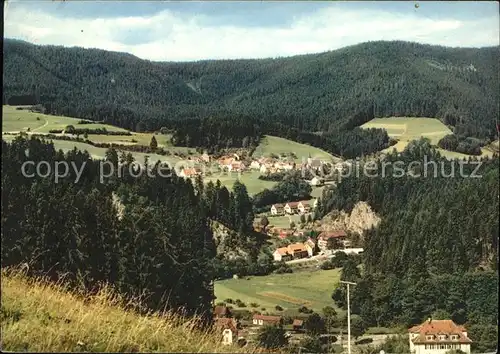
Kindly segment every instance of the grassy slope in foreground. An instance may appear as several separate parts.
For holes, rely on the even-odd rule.
[[[118,298],[110,292],[103,292],[97,296],[87,298],[85,302],[82,297],[71,294],[62,286],[47,283],[41,280],[28,279],[20,274],[10,275],[2,271],[1,288],[2,350],[13,351],[50,352],[84,351],[93,352],[243,352],[243,349],[230,346],[224,346],[218,341],[219,337],[208,332],[203,332],[193,329],[194,320],[188,321],[170,315],[163,317],[156,315],[142,316],[123,309],[117,304]]]
[[[321,270],[297,272],[288,274],[273,274],[265,276],[254,276],[247,280],[246,278],[236,279],[228,279],[215,282],[215,288],[216,302],[224,301],[229,298],[234,300],[240,299],[247,305],[247,309],[252,309],[249,307],[252,302],[259,304],[259,308],[264,307],[270,312],[275,312],[275,306],[278,305],[286,309],[299,308],[302,300],[308,308],[312,308],[320,312],[323,307],[328,306],[334,306],[331,295],[340,278],[340,269],[335,269],[331,270]],[[290,299],[292,302],[285,301]]]

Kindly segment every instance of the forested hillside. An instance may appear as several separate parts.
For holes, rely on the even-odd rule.
[[[344,279],[357,282],[353,295],[352,311],[360,315],[367,324],[379,326],[401,324],[408,326],[416,324],[431,316],[451,318],[458,323],[467,325],[475,341],[491,343],[485,350],[494,350],[496,343],[496,329],[498,310],[498,295],[499,171],[498,158],[471,161],[460,166],[458,161],[446,161],[423,140],[411,142],[401,154],[389,154],[377,168],[369,171],[370,176],[354,172],[340,182],[336,190],[325,192],[319,207],[319,216],[336,209],[350,211],[357,201],[366,201],[382,219],[378,227],[364,233],[364,273],[343,271]],[[340,305],[345,306],[345,288],[338,287],[332,297]],[[414,174],[404,176],[398,166]]]
[[[142,60],[131,55],[100,50],[36,45],[8,39],[4,41],[4,85],[3,102],[11,104],[43,104],[49,113],[100,120],[129,129],[151,130],[161,128],[169,120],[237,115],[282,124],[303,131],[335,131],[340,127],[352,129],[352,117],[373,105],[375,116],[416,116],[439,117],[461,135],[482,138],[494,138],[498,116],[499,87],[498,82],[498,47],[475,49],[450,48],[403,42],[370,42],[323,53],[275,59],[247,60],[221,60],[184,63],[161,63]]]
[[[70,287],[91,292],[98,290],[102,284],[108,283],[127,298],[140,295],[147,310],[182,310],[189,315],[197,314],[211,321],[211,303],[214,295],[211,283],[214,278],[215,245],[210,225],[210,217],[235,229],[238,246],[252,245],[250,256],[256,259],[260,248],[259,241],[252,236],[253,209],[245,187],[237,183],[233,194],[219,184],[209,184],[205,190],[200,180],[195,188],[190,182],[164,171],[162,175],[146,173],[131,175],[130,164],[134,162],[131,155],[120,156],[111,148],[106,155],[107,165],[115,166],[111,177],[102,180],[99,167],[103,160],[92,160],[88,153],[75,150],[65,153],[54,150],[54,145],[34,138],[30,139],[19,137],[9,144],[2,140],[2,203],[1,212],[2,268],[27,263],[30,275],[43,275],[54,281],[63,278]],[[25,161],[47,162],[52,168],[45,178],[35,174],[33,164],[24,171],[33,178],[24,177],[22,166]],[[56,182],[54,178],[54,166],[56,162],[75,166],[81,174],[79,179],[72,169],[66,177]]]

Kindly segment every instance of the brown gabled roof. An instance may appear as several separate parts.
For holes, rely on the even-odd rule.
[[[333,238],[346,237],[347,235],[345,231],[343,230],[338,230],[334,231],[325,231],[321,233],[318,237],[319,238],[326,240],[333,237]]]
[[[220,316],[224,316],[231,312],[230,311],[226,306],[215,306],[214,313],[214,314]]]
[[[238,333],[237,324],[236,320],[235,320],[232,318],[219,318],[215,320],[215,326],[220,329],[230,329],[232,332],[237,333]]]
[[[298,319],[294,319],[292,325],[295,326],[302,326],[303,324],[303,320]]]
[[[277,323],[281,321],[281,317],[280,316],[276,316],[264,315],[254,314],[253,319],[265,321],[263,322],[270,322]]]
[[[297,208],[299,203],[301,202],[290,202],[286,204],[291,208]]]
[[[288,245],[288,248],[291,253],[306,251],[306,248],[304,244],[302,243],[296,243]]]
[[[279,254],[283,256],[288,254],[289,250],[288,252],[288,247],[282,247],[275,250],[279,253],[277,254]]]
[[[183,171],[184,175],[187,176],[196,175],[197,173],[196,169],[194,168],[184,168]]]
[[[411,334],[417,334],[419,335],[412,340],[414,344],[439,343],[460,343],[467,344],[472,343],[472,340],[465,335],[466,330],[465,327],[456,324],[451,320],[428,320],[421,324],[413,327],[408,330]],[[447,339],[441,340],[437,337],[431,340],[427,339],[428,335],[438,336],[443,334],[447,336]],[[452,335],[458,335],[458,340],[453,340],[449,337]]]
[[[283,206],[285,205],[281,204],[277,203],[279,204],[273,204],[273,206],[277,209],[285,207]]]

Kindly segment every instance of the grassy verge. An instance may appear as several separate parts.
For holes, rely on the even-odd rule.
[[[143,316],[124,310],[120,303],[120,298],[109,290],[105,290],[95,296],[86,296],[69,293],[63,284],[52,284],[40,279],[29,279],[20,273],[9,273],[2,269],[1,310],[2,350],[13,351],[48,352],[65,352],[69,351],[94,352],[249,352],[249,347],[241,349],[231,346],[224,346],[220,343],[218,335],[210,331],[202,332],[195,328],[196,320],[188,320],[169,314],[165,315],[153,314]]]

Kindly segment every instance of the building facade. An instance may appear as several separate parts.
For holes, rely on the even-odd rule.
[[[455,324],[452,320],[435,320],[429,319],[422,324],[413,327],[409,329],[409,337],[410,351],[415,354],[444,354],[448,351],[455,349],[460,350],[466,353],[471,353],[471,345],[472,341],[467,335],[467,330],[463,326]]]

